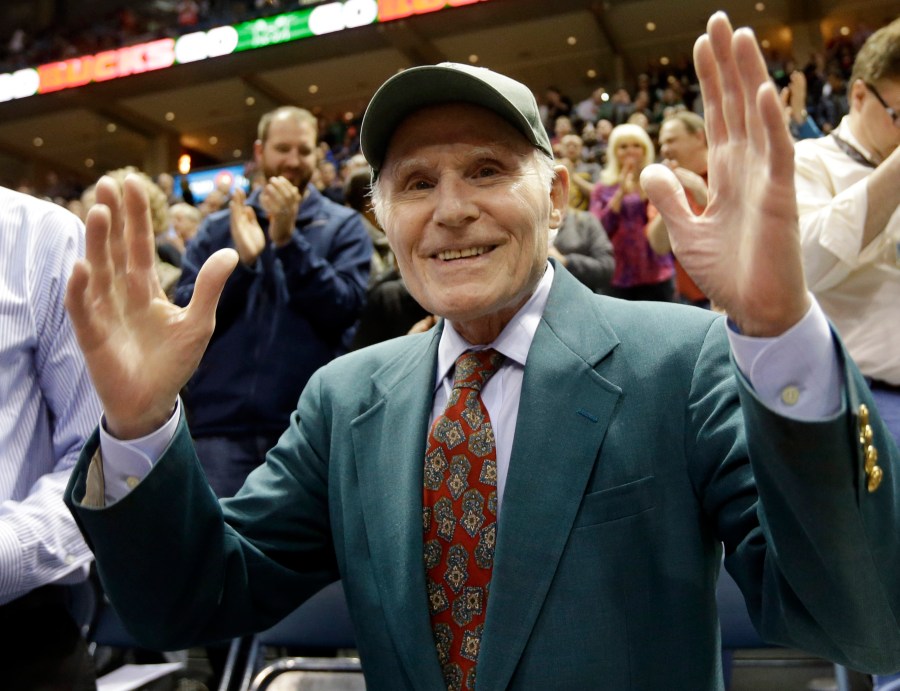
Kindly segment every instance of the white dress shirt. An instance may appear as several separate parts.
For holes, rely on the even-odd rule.
[[[864,248],[861,247],[869,203],[867,180],[875,168],[852,159],[830,136],[798,142],[795,147],[795,176],[804,267],[809,286],[827,316],[831,319],[862,374],[900,386],[900,234],[900,208],[895,208],[884,231]],[[870,160],[872,156],[853,135],[846,116],[834,133]]]
[[[96,425],[101,410],[62,302],[75,258],[84,254],[84,227],[74,215],[53,204],[0,187],[0,503],[0,605],[50,582],[73,582],[85,578],[92,556],[61,496],[79,452]]]
[[[842,389],[840,370],[827,321],[815,300],[805,318],[778,338],[750,338],[727,330],[736,362],[764,403],[780,414],[797,419],[822,419],[839,411]],[[460,336],[449,322],[445,322],[439,346],[432,416],[432,422],[443,412],[452,389],[453,367],[458,356],[470,349],[493,348],[507,357],[482,390],[482,399],[490,417],[495,437],[498,477],[498,515],[501,507],[509,465],[527,355],[548,299],[554,273],[550,263],[535,292],[492,343],[474,348]],[[180,401],[173,415],[163,428],[142,439],[122,442],[113,438],[101,428],[101,451],[104,463],[105,499],[107,506],[121,498],[145,476],[173,437],[181,414]]]

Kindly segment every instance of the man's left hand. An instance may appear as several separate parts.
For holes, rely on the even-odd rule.
[[[664,218],[676,257],[705,294],[724,309],[743,334],[762,337],[780,335],[802,319],[810,305],[801,260],[797,208],[794,184],[793,143],[783,119],[778,95],[769,78],[754,35],[748,28],[733,32],[726,14],[718,12],[709,19],[708,32],[695,43],[694,60],[701,86],[709,147],[709,198],[706,210],[697,217],[691,212],[682,185],[673,172],[663,165],[651,165],[643,171],[642,184]]]

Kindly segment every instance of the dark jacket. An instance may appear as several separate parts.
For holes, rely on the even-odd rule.
[[[805,423],[780,417],[764,407],[731,362],[724,318],[705,310],[652,302],[625,302],[591,294],[560,266],[528,354],[504,498],[498,517],[495,559],[477,673],[478,691],[722,689],[715,589],[721,558],[746,598],[751,618],[765,639],[868,671],[895,670],[900,663],[900,513],[897,447],[878,416],[864,380],[836,340],[845,371],[842,412],[826,420]],[[152,471],[126,498],[105,509],[81,507],[88,467],[98,443],[95,434],[74,469],[66,499],[94,551],[107,593],[131,632],[145,645],[176,649],[269,627],[330,581],[342,577],[369,691],[429,691],[445,688],[430,626],[423,554],[422,501],[423,458],[433,402],[440,325],[426,334],[399,338],[346,355],[314,374],[284,436],[236,497],[217,503],[196,461],[184,424]],[[884,479],[876,492],[867,492],[861,423],[870,425]]]
[[[330,202],[311,186],[300,207],[291,241],[280,249],[268,243],[253,268],[239,264],[227,282],[217,310],[216,329],[206,353],[183,394],[194,436],[268,434],[282,432],[312,372],[347,350],[356,321],[364,305],[372,247],[357,212]],[[186,251],[181,279],[176,290],[175,301],[179,306],[189,303],[200,266],[215,250],[234,246],[230,230],[230,212],[226,209],[209,216]],[[268,232],[268,220],[255,192],[248,198],[264,231]]]

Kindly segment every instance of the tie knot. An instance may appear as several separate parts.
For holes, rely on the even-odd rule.
[[[476,390],[481,390],[503,361],[505,356],[492,349],[486,349],[478,351],[467,351],[458,357],[455,364],[453,388],[464,388]]]

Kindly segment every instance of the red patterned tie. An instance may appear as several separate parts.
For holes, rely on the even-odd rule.
[[[481,390],[505,357],[491,349],[465,353],[456,360],[453,388],[443,414],[435,420],[430,432],[425,460],[423,512],[425,568],[430,612],[435,643],[448,691],[474,689],[476,664],[483,630],[496,541],[497,471],[493,429],[480,395]]]

